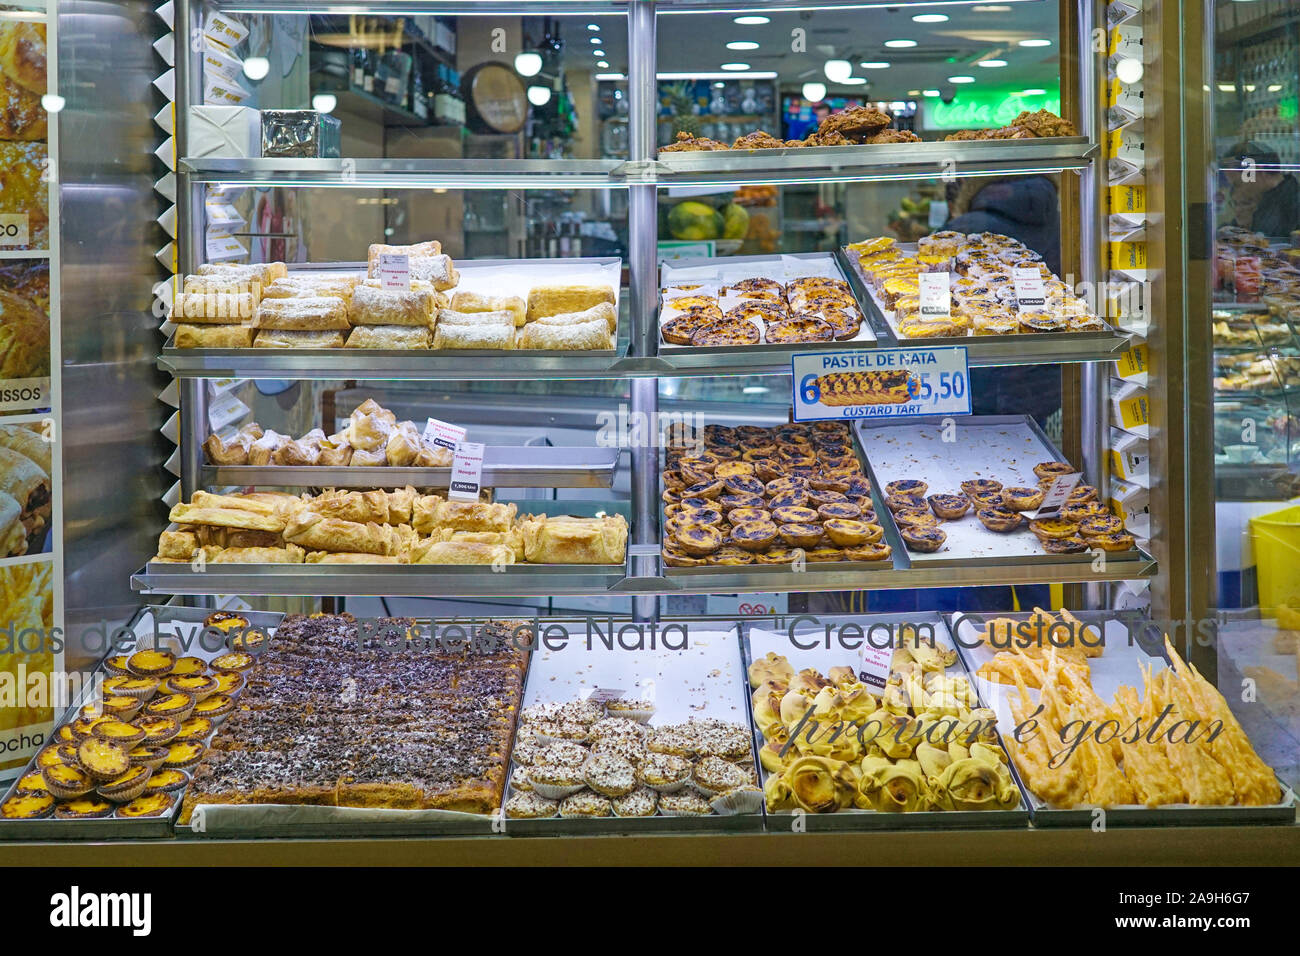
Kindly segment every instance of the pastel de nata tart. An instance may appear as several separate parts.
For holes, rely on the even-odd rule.
[[[147,703],[144,710],[147,716],[170,716],[182,721],[193,712],[195,705],[195,699],[187,695],[176,693],[157,697]]]
[[[1135,537],[1127,532],[1112,532],[1105,534],[1092,536],[1086,539],[1088,546],[1098,547],[1107,552],[1120,552],[1129,550],[1135,546]]]
[[[169,768],[155,770],[148,780],[143,795],[147,796],[154,793],[173,793],[184,789],[190,781],[189,775],[183,771]]]
[[[937,494],[927,497],[931,509],[938,518],[946,520],[955,520],[964,516],[970,507],[970,500],[964,495]]]
[[[159,686],[159,680],[155,678],[138,677],[128,674],[110,678],[104,682],[104,690],[106,694],[131,696],[142,701],[147,700],[155,694]]]
[[[179,731],[172,737],[172,742],[201,741],[211,734],[214,726],[212,718],[193,716],[180,723]]]
[[[196,741],[181,741],[170,744],[168,748],[168,754],[162,765],[163,769],[185,769],[198,763],[207,749],[203,743]]]
[[[1078,523],[1079,534],[1086,539],[1091,537],[1120,532],[1125,530],[1122,520],[1112,515],[1093,515],[1083,519]]]
[[[178,658],[168,677],[189,676],[205,673],[208,667],[207,662],[201,658],[193,656],[187,656]]]
[[[1045,541],[1051,539],[1062,539],[1076,536],[1079,530],[1078,524],[1060,519],[1043,518],[1029,521],[1029,530],[1037,536],[1040,540]]]
[[[1044,499],[1044,493],[1041,489],[1024,487],[1008,487],[1003,489],[1003,500],[1007,508],[1017,511],[1030,511],[1039,507]]]
[[[217,671],[212,676],[218,681],[216,693],[234,696],[243,688],[245,681],[243,675],[235,671]]]
[[[70,724],[72,733],[78,742],[93,735],[94,728],[100,723],[113,718],[101,714],[97,716],[80,716]]]
[[[228,696],[221,694],[214,694],[201,700],[197,703],[193,712],[194,717],[216,720],[229,714],[234,708],[234,700]]]
[[[788,545],[792,547],[814,548],[820,545],[823,535],[821,524],[785,524],[778,527],[778,532],[782,540]]]
[[[176,662],[176,655],[169,651],[154,649],[137,651],[128,658],[127,667],[132,674],[144,677],[160,677],[170,673]]]
[[[860,506],[851,502],[841,502],[818,505],[817,512],[820,520],[826,521],[838,519],[851,520],[861,520],[862,510]]]
[[[106,670],[115,675],[131,675],[128,665],[129,655],[113,655],[105,659],[104,664]]]
[[[1051,461],[1038,464],[1033,467],[1034,475],[1040,479],[1058,477],[1075,473],[1076,469],[1067,462]]]
[[[137,726],[144,730],[146,735],[143,741],[143,745],[156,745],[165,743],[177,736],[183,724],[177,718],[164,716],[160,717],[146,716],[137,721]]]
[[[219,684],[214,676],[198,674],[179,676],[173,674],[162,682],[161,691],[165,694],[185,694],[195,699],[196,703],[201,701],[217,692]]]
[[[791,548],[780,545],[769,548],[766,552],[759,552],[755,554],[756,563],[767,565],[778,565],[791,564],[805,554],[804,550],[800,548]]]
[[[94,789],[95,782],[87,772],[77,767],[61,765],[45,768],[42,772],[48,793],[59,799],[72,799],[88,793]]]
[[[106,782],[120,777],[130,769],[130,761],[127,750],[121,746],[100,738],[89,738],[78,745],[77,756],[79,766],[96,782]]]
[[[142,765],[137,765],[129,768],[127,772],[109,782],[103,783],[96,789],[99,795],[115,803],[126,803],[141,795],[151,774],[150,768]]]
[[[40,819],[48,816],[53,812],[55,805],[55,798],[49,793],[41,794],[15,794],[0,804],[0,817],[13,820],[23,820]]]
[[[757,521],[735,525],[730,532],[729,539],[732,544],[748,551],[765,551],[778,540],[778,530],[776,525],[770,521]]]
[[[65,724],[58,729],[55,735],[55,740],[61,743],[75,743],[78,739],[69,724]]]
[[[264,645],[269,638],[267,634],[261,630],[254,628],[250,628],[232,637],[230,641],[230,645],[234,651],[256,651]]]
[[[990,479],[975,479],[961,482],[961,491],[969,497],[984,496],[1001,493],[1003,487],[1000,482]]]
[[[1045,552],[1056,554],[1067,554],[1080,553],[1088,550],[1088,544],[1083,538],[1076,536],[1057,539],[1040,539]]]
[[[252,669],[256,662],[255,656],[245,651],[232,651],[214,658],[210,663],[212,670],[217,671],[229,670],[241,673]]]
[[[928,484],[924,481],[909,479],[900,479],[888,483],[885,488],[886,495],[900,495],[910,497],[924,497],[928,489]]]
[[[880,540],[855,547],[845,547],[844,552],[846,559],[853,561],[881,561],[889,558],[892,552],[891,546]]]
[[[167,747],[159,745],[142,745],[128,752],[128,756],[132,765],[141,765],[153,770],[160,766],[169,753]]]
[[[107,817],[113,813],[113,804],[103,799],[88,796],[61,803],[56,807],[54,815],[59,819],[89,819]]]
[[[62,747],[67,745],[52,744],[38,753],[36,760],[36,766],[41,769],[54,766],[67,765],[69,762],[60,751]],[[75,749],[73,761],[75,764]]]
[[[137,698],[126,695],[110,695],[105,697],[102,703],[104,714],[122,721],[130,721],[140,710],[143,706],[143,701]]]
[[[845,560],[843,549],[833,546],[823,546],[804,550],[805,560],[810,563],[824,563]]]
[[[117,807],[116,814],[117,818],[133,818],[162,816],[170,810],[174,802],[174,797],[170,794],[162,791],[140,796]]]
[[[1008,533],[1014,530],[1024,522],[1024,517],[1019,512],[1010,510],[1004,507],[990,507],[979,509],[976,513],[977,518],[989,530],[1000,533]]]
[[[872,529],[877,526],[872,526],[860,521],[852,519],[833,518],[826,521],[823,526],[827,537],[835,544],[844,547],[857,547],[875,540],[879,540],[879,535]]]
[[[35,769],[22,776],[15,788],[15,794],[46,793],[48,789],[44,781],[43,772],[39,769]]]
[[[229,631],[248,627],[249,621],[238,612],[226,611],[215,611],[207,616],[204,621],[204,626],[215,628],[222,631]]]
[[[907,548],[913,551],[925,553],[932,553],[938,551],[943,545],[946,540],[946,533],[935,527],[921,527],[900,525],[899,532]]]
[[[755,563],[753,554],[733,545],[725,545],[703,560],[709,565],[718,566],[732,566],[745,565]]]
[[[77,754],[78,744],[60,744],[57,750],[59,761],[66,765],[74,766],[78,765],[78,758]]]
[[[101,722],[96,725],[92,733],[94,737],[105,740],[127,750],[131,749],[143,741],[146,736],[146,731],[125,721],[114,719],[110,719]]]
[[[940,521],[927,507],[921,508],[905,508],[894,512],[895,523],[901,528],[906,527],[921,529],[936,529]]]

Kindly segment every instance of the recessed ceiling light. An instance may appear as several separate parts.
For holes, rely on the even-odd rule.
[[[596,49],[592,51],[593,56],[600,58],[604,58],[606,55],[604,49]]]
[[[988,59],[984,60],[978,61],[978,66],[984,68],[998,68],[1008,66],[1007,61],[999,59]]]
[[[754,50],[759,48],[759,43],[752,41],[733,41],[726,43],[726,48],[731,50],[742,51]]]
[[[824,72],[828,80],[834,83],[841,83],[850,77],[852,72],[852,66],[849,61],[840,59],[828,59],[824,64]]]
[[[741,25],[760,25],[770,23],[770,18],[766,16],[752,15],[734,17],[734,22]]]
[[[922,91],[922,95],[929,97],[941,97],[941,91],[937,89],[927,89]]]
[[[535,85],[527,88],[526,95],[528,100],[532,105],[540,107],[546,105],[552,99],[552,90],[545,86]]]
[[[609,68],[609,62],[604,60],[596,62],[596,66],[601,69],[605,69]]]
[[[595,80],[618,81],[626,79],[625,74],[619,73],[604,73],[595,75]]]
[[[721,70],[730,71],[745,71],[750,69],[750,65],[746,63],[725,63],[720,66]]]
[[[1019,41],[1018,46],[1023,47],[1033,48],[1040,47],[1047,47],[1052,45],[1052,41],[1048,39],[1033,38]]]
[[[724,82],[719,81],[714,83],[713,82],[713,87],[719,89],[724,89],[726,85]]]
[[[598,45],[602,43],[602,39],[598,37],[589,37],[589,42],[594,45]]]
[[[907,95],[912,96],[916,96],[921,94],[921,91],[915,89],[913,90],[909,90]]]
[[[884,46],[888,48],[908,48],[917,46],[917,41],[910,39],[892,39],[884,42]]]
[[[913,21],[919,23],[939,23],[949,21],[949,16],[942,14],[921,14],[912,17]]]
[[[1026,89],[1021,91],[1021,96],[1034,96],[1045,95],[1046,91],[1045,89],[1034,88],[1032,89]]]
[[[827,90],[825,84],[818,82],[813,81],[804,83],[801,90],[803,98],[811,102],[816,103],[821,101],[825,98]]]
[[[270,68],[269,60],[264,57],[250,57],[243,61],[243,72],[250,80],[259,81],[263,79],[268,75]]]
[[[1282,89],[1282,85],[1278,84],[1270,84],[1267,88],[1267,92],[1278,92]]]
[[[587,26],[587,30],[595,32],[599,32],[601,28],[598,24],[594,23],[589,23]]]
[[[851,85],[849,86],[863,85],[867,83],[867,79],[860,77],[852,77],[852,76],[841,81],[840,80],[841,85]]]
[[[543,58],[535,51],[523,51],[516,55],[514,62],[516,72],[525,77],[532,77],[539,73],[543,65]]]
[[[978,5],[971,8],[972,12],[985,13],[997,13],[1010,12],[1012,7],[1005,5]]]
[[[1226,93],[1235,92],[1236,88],[1234,84],[1229,83],[1217,84],[1218,90]]]
[[[973,76],[960,75],[948,77],[948,82],[955,84],[967,84],[976,82]]]
[[[859,64],[860,67],[866,69],[889,69],[890,63],[886,61],[866,61]]]

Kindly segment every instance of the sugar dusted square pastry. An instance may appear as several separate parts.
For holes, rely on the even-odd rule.
[[[606,322],[611,333],[616,331],[618,319],[617,308],[611,303],[603,302],[589,308],[578,312],[570,312],[558,313],[548,316],[542,316],[531,320],[530,324],[555,325],[569,325],[585,323],[599,319]]]
[[[338,331],[329,330],[311,331],[302,331],[271,329],[261,329],[253,343],[255,348],[308,348],[315,349],[342,348],[344,344],[343,334]]]
[[[252,292],[182,292],[175,296],[169,319],[174,322],[213,324],[241,324],[251,320],[257,306],[257,300]]]
[[[177,324],[174,334],[174,345],[178,348],[247,348],[253,345],[254,336],[257,330],[250,326],[216,324],[210,325]]]
[[[567,285],[557,284],[532,287],[529,292],[527,300],[527,317],[529,321],[545,316],[568,312],[579,312],[602,303],[616,304],[615,290],[610,285]]]
[[[412,563],[435,565],[486,565],[501,566],[515,563],[515,552],[505,544],[490,544],[477,542],[450,540],[451,541],[431,541],[419,547],[412,556]]]
[[[441,318],[445,313],[440,313],[440,319],[435,328],[433,345],[433,349],[480,350],[510,350],[514,348],[516,332],[512,321],[508,324],[463,325],[443,322]],[[482,313],[479,315],[492,315],[497,313]]]
[[[368,325],[391,326],[427,326],[432,323],[436,306],[432,291],[409,291],[387,290],[361,285],[354,289],[347,311],[348,321],[354,326]]]
[[[437,240],[428,241],[407,245],[371,244],[368,249],[367,258],[367,275],[372,278],[379,275],[379,255],[384,254],[392,254],[405,255],[409,257],[428,257],[440,255],[442,251],[441,243]]]
[[[523,349],[567,350],[597,350],[612,348],[611,336],[606,320],[598,318],[592,321],[563,325],[546,325],[539,322],[528,323],[519,333],[516,348]]]
[[[432,346],[429,328],[410,325],[355,326],[349,334],[344,346],[354,349],[388,349],[397,350],[428,349]]]
[[[263,299],[256,312],[255,324],[258,328],[301,331],[344,330],[349,328],[347,305],[342,298],[334,296],[312,296],[291,298]]]
[[[444,255],[437,255],[426,257],[413,257],[410,261],[410,275],[412,280],[420,280],[430,282],[436,290],[442,291],[455,287],[459,281],[459,275],[450,256]]]
[[[524,326],[526,318],[526,303],[523,298],[516,296],[493,296],[465,291],[458,291],[451,297],[450,309],[460,313],[480,313],[506,311],[512,313],[516,327]]]

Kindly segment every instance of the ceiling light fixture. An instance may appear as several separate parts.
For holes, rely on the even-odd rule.
[[[594,45],[599,45],[602,41],[601,37],[589,37],[589,42]]]
[[[927,89],[922,91],[922,95],[926,97],[941,97],[941,91],[937,89]]]
[[[823,69],[827,79],[834,83],[842,83],[852,75],[852,66],[849,61],[840,59],[830,59],[825,61]]]
[[[269,74],[270,66],[268,59],[264,57],[254,56],[246,59],[243,63],[243,72],[250,80],[259,81],[263,79]]]
[[[942,14],[921,14],[912,17],[913,21],[919,23],[939,23],[949,21],[949,16]]]
[[[527,98],[530,103],[535,106],[540,107],[545,105],[551,100],[552,92],[550,88],[545,86],[536,85],[527,87]]]
[[[312,105],[313,109],[320,113],[327,114],[331,113],[337,107],[337,98],[334,94],[328,93],[318,93],[312,97]]]
[[[514,60],[514,66],[517,73],[524,77],[532,77],[539,73],[543,65],[543,58],[539,53],[528,51],[517,54]]]
[[[863,85],[867,83],[867,79],[860,77],[850,77],[842,81],[840,81],[842,85],[848,85],[850,86]]]
[[[1052,45],[1052,41],[1049,39],[1032,38],[1019,41],[1018,44],[1021,47],[1031,48],[1044,47],[1048,47]]]
[[[592,51],[593,55],[598,58],[604,58],[606,55],[604,49],[597,49]]]
[[[594,23],[589,23],[587,26],[587,30],[595,32],[599,32],[601,28],[598,24]]]
[[[759,43],[752,41],[731,41],[725,44],[727,49],[738,51],[744,51],[755,50],[759,48]]]
[[[804,83],[802,87],[802,95],[804,99],[814,103],[821,102],[825,98],[827,90],[826,85],[822,83],[813,81]]]
[[[720,69],[731,72],[747,71],[750,69],[750,65],[746,63],[725,63],[720,65]]]
[[[866,61],[859,63],[859,66],[864,69],[885,69],[889,68],[890,64],[888,61]]]
[[[1125,84],[1133,84],[1141,80],[1144,70],[1142,62],[1134,58],[1128,57],[1119,60],[1115,67],[1115,72],[1118,79]]]
[[[917,41],[910,39],[891,39],[884,42],[884,46],[888,48],[909,48],[917,46]]]
[[[947,77],[949,82],[955,84],[969,84],[975,82],[975,78],[971,76],[961,75]]]
[[[735,17],[733,22],[742,25],[762,25],[770,22],[770,18],[766,16],[756,15],[747,15]]]
[[[982,68],[996,68],[1005,67],[1008,65],[1007,61],[999,59],[987,59],[985,60],[978,61],[977,65]]]
[[[603,60],[596,62],[596,66],[601,69],[608,69],[610,65],[608,61]]]
[[[1020,95],[1025,96],[1036,96],[1045,95],[1046,90],[1041,88],[1033,88],[1022,90]]]

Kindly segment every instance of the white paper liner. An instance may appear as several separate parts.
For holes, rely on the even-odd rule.
[[[760,790],[737,790],[718,795],[711,800],[710,804],[714,811],[720,815],[730,815],[758,813],[764,805],[764,793]]]
[[[674,793],[680,790],[691,782],[691,778],[688,774],[688,776],[679,781],[666,784],[654,784],[643,781],[638,781],[648,788],[660,794],[667,794]]]
[[[545,784],[529,778],[533,790],[537,795],[547,799],[560,800],[582,790],[586,785],[582,782],[572,785]]]
[[[459,821],[464,822],[478,821],[487,829],[492,819],[486,815],[446,810],[415,810],[271,804],[215,805],[198,804],[195,808],[190,825],[197,819],[202,819],[202,833],[208,837],[225,832],[256,832],[271,827],[292,826],[315,827],[374,823],[386,825],[401,825]]]

